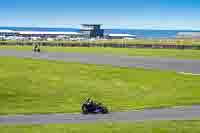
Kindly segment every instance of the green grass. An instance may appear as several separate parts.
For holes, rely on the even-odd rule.
[[[73,53],[71,52],[78,53],[85,53],[100,54],[104,54],[119,55],[138,56],[147,56],[162,57],[179,58],[186,59],[184,58],[191,59],[200,59],[200,51],[198,50],[184,50],[166,49],[137,49],[119,48],[94,48],[74,47],[76,48],[68,47],[41,47],[42,49],[42,51],[61,52],[68,52]],[[23,50],[27,50],[31,51],[33,47],[29,46],[0,46],[0,49],[8,49]]]
[[[200,131],[200,121],[165,121],[167,122],[161,121],[157,121],[159,122],[131,123],[103,123],[83,124],[65,124],[67,125],[62,124],[58,124],[52,125],[54,124],[46,125],[40,125],[20,126],[0,126],[0,129],[1,133],[199,133]]]
[[[165,72],[159,71],[138,69],[120,68],[108,66],[85,65],[76,63],[69,63],[37,60],[0,57],[0,114],[30,114],[32,113],[79,112],[81,102],[87,97],[92,97],[106,104],[113,111],[121,111],[157,107],[166,107],[178,105],[185,105],[200,104],[200,76],[194,76],[177,74],[174,72]]]

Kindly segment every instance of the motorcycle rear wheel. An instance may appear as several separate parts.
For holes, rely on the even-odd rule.
[[[108,112],[108,110],[105,106],[102,111],[102,114],[107,114]]]

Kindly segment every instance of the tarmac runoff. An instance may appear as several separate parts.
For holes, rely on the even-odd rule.
[[[106,55],[94,54],[89,54],[71,53],[51,52],[46,52],[36,53],[29,51],[25,51],[5,50],[0,50],[0,56],[6,56],[22,58],[42,59],[49,60],[56,60],[68,62],[76,62],[84,64],[89,64],[106,65],[110,65],[118,67],[142,68],[147,69],[163,70],[168,71],[173,71],[181,74],[190,75],[200,75],[200,60],[179,59],[169,58],[148,57],[127,56]]]

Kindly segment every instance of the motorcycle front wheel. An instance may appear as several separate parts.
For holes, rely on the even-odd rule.
[[[88,111],[86,107],[84,105],[82,108],[82,114],[88,114]]]

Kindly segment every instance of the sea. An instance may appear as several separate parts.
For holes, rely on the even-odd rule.
[[[109,33],[120,34],[128,34],[135,35],[138,37],[136,38],[147,39],[174,39],[176,36],[178,32],[200,32],[200,31],[184,30],[159,30],[141,29],[142,30],[138,29],[105,29],[105,34],[111,34]],[[79,32],[80,29],[70,28],[48,28],[30,27],[0,27],[0,30],[6,30],[23,31],[49,31],[66,32]]]

